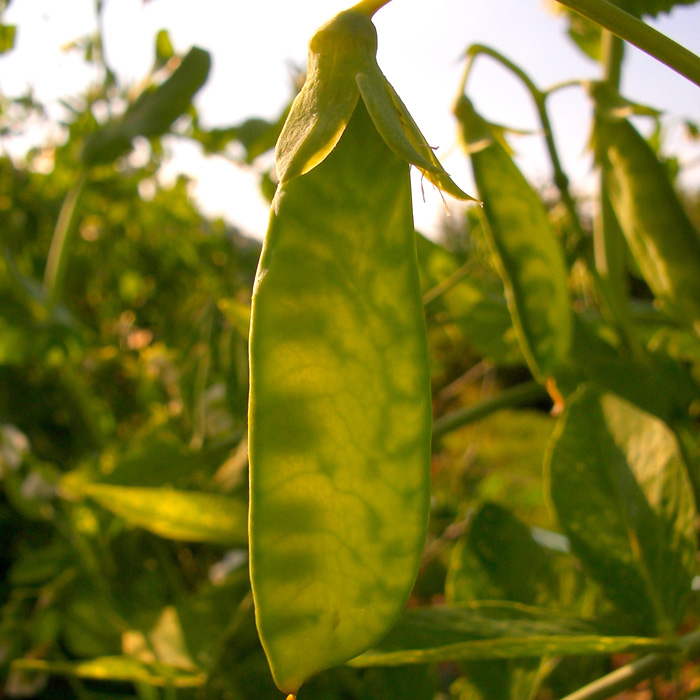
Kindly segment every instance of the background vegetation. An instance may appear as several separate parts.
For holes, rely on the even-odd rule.
[[[103,81],[66,102],[65,138],[32,150],[21,160],[0,156],[0,698],[278,698],[255,629],[247,566],[247,343],[250,294],[260,245],[220,222],[205,219],[191,202],[185,178],[164,187],[155,176],[167,155],[160,137],[174,132],[214,153],[238,142],[250,164],[271,150],[283,123],[253,119],[226,129],[203,130],[190,100],[207,78],[209,55],[197,48],[178,58],[163,31],[158,37],[151,80],[135,100],[102,64],[99,34],[72,47],[103,68]],[[700,344],[692,282],[699,269],[697,229],[675,245],[668,288],[645,264],[627,233],[619,205],[604,224],[584,213],[606,211],[610,179],[595,201],[577,201],[557,163],[555,144],[550,143],[556,182],[543,194],[553,245],[562,251],[572,344],[554,373],[531,336],[536,318],[522,306],[533,292],[516,284],[529,262],[524,253],[505,274],[496,224],[475,208],[448,226],[439,242],[417,238],[431,353],[435,421],[430,535],[408,614],[387,646],[309,681],[299,698],[454,699],[603,698],[644,683],[626,697],[690,698],[700,694],[700,675],[692,662],[700,650],[695,497],[700,493],[698,436]],[[661,154],[663,136],[658,113],[626,101],[618,92],[623,44],[597,25],[571,14],[571,39],[600,61],[602,88],[591,90],[599,119],[640,115],[657,125],[647,145],[659,167],[640,174],[642,185],[665,198],[663,217],[700,218],[698,192],[672,193],[679,162]],[[44,106],[28,95],[18,100],[0,96],[2,135],[20,134],[27,123],[47,122]],[[670,8],[653,0],[618,4],[637,17]],[[595,124],[601,177],[616,178],[606,159],[600,122]],[[547,94],[522,75],[545,119]],[[475,46],[469,71],[482,60],[508,60]],[[274,190],[274,174],[261,168],[261,189],[270,198]],[[458,112],[468,150],[475,145],[465,112]],[[12,50],[12,28],[3,25],[2,50]],[[697,139],[698,125],[687,124],[688,134]],[[493,139],[504,130],[486,125]]]

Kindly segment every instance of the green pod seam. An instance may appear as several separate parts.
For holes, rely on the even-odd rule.
[[[419,285],[408,166],[387,147],[360,101],[337,146],[316,168],[281,185],[276,194],[254,288],[250,343],[251,378],[249,411],[251,575],[259,633],[278,687],[293,694],[310,675],[353,658],[384,636],[401,613],[415,579],[425,539],[429,509],[431,418],[430,380],[425,321]]]
[[[462,139],[469,155],[479,196],[483,203],[487,238],[503,281],[510,311],[523,353],[533,374],[542,382],[551,376],[568,359],[573,331],[573,319],[568,290],[568,276],[563,251],[542,201],[521,173],[501,143],[494,137],[488,124],[477,114],[468,98],[461,96],[456,104],[455,113],[460,123]]]
[[[700,237],[682,206],[663,167],[650,146],[629,121],[610,119],[598,114],[595,125],[595,145],[597,157],[602,168],[604,185],[622,230],[632,253],[647,283],[658,300],[670,315],[700,332]]]

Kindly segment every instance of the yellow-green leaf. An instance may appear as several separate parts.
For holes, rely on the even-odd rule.
[[[80,487],[81,492],[95,500],[103,507],[136,527],[141,527],[163,537],[176,540],[245,546],[247,539],[247,508],[245,503],[237,499],[217,494],[161,488],[149,488],[90,483]]]
[[[164,687],[189,688],[202,686],[206,679],[205,673],[197,671],[188,671],[158,662],[147,663],[127,656],[109,656],[80,661],[51,661],[36,659],[20,659],[12,662],[12,668],[16,670],[31,671],[102,681],[144,683],[148,685]]]

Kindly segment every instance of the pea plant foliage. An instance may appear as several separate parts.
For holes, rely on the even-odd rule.
[[[627,44],[635,44],[700,87],[700,59],[650,27],[646,19],[674,9],[671,0],[560,0],[573,45],[598,63],[600,80],[572,80],[545,90],[507,57],[480,43],[469,47],[452,107],[457,140],[473,172],[471,195],[452,180],[377,62],[378,36],[372,19],[389,0],[364,0],[328,20],[310,39],[306,79],[281,117],[208,130],[192,102],[209,75],[210,56],[198,46],[178,57],[165,31],[158,34],[154,69],[140,94],[119,93],[128,106],[101,123],[94,113],[119,92],[113,72],[72,107],[68,138],[55,151],[52,173],[2,157],[0,220],[8,233],[0,268],[0,383],[12,399],[0,401],[0,563],[0,697],[288,700],[600,700],[617,696],[692,698],[700,680],[697,513],[700,477],[700,196],[678,190],[679,161],[663,155],[665,115],[621,93]],[[263,248],[193,208],[184,183],[153,184],[173,133],[256,171],[271,211]],[[511,71],[532,98],[542,128],[526,137],[542,139],[554,173],[545,197],[516,164],[519,124],[494,124],[481,113],[469,79],[487,61]],[[549,97],[564,88],[581,90],[590,103],[590,149],[598,186],[594,201],[580,202],[562,167],[548,109]],[[409,168],[414,167],[458,212],[437,242],[415,231]],[[32,99],[3,99],[4,130],[47,115]],[[148,164],[136,168],[128,158],[137,137],[152,144]],[[105,69],[99,34],[76,46]],[[12,51],[13,28],[2,23],[0,49]],[[687,119],[687,135],[697,139],[700,127]]]

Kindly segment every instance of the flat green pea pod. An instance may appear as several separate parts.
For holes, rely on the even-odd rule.
[[[430,488],[431,399],[426,327],[418,274],[408,163],[416,164],[437,186],[463,199],[471,199],[451,181],[376,64],[376,34],[370,15],[382,2],[365,1],[325,24],[310,41],[308,79],[292,106],[276,148],[279,181],[253,292],[250,343],[249,453],[250,463],[250,567],[258,630],[277,686],[292,696],[310,675],[352,659],[382,638],[398,619],[414,582],[426,537]]]
[[[700,237],[682,206],[662,165],[647,142],[626,119],[617,119],[599,110],[596,117],[594,137],[597,160],[602,168],[604,185],[625,238],[643,276],[656,298],[668,313],[680,322],[691,326],[700,334]]]
[[[456,103],[455,114],[460,123],[462,139],[471,161],[476,185],[483,204],[488,242],[505,286],[506,296],[522,351],[534,376],[543,382],[552,377],[569,355],[573,332],[573,320],[567,285],[567,270],[562,249],[543,203],[518,169],[503,144],[498,141],[489,125],[477,114],[468,98],[462,95]]]
[[[345,662],[379,640],[399,616],[413,584],[425,539],[428,513],[431,411],[426,329],[419,287],[408,166],[387,148],[360,103],[336,148],[317,169],[278,188],[255,284],[250,337],[251,381],[249,415],[251,572],[258,628],[276,682],[283,692],[295,693],[303,681],[318,671]]]

